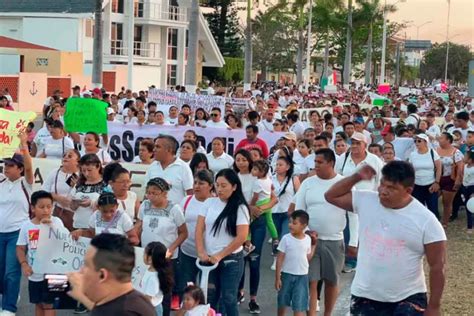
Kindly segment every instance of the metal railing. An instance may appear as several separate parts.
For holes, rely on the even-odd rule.
[[[169,20],[183,22],[187,22],[186,12],[187,12],[186,8],[158,3],[146,1],[142,1],[135,3],[134,17],[155,20]]]
[[[142,42],[134,42],[133,46],[133,55],[138,57],[149,58],[159,58],[159,52],[160,46],[158,43]],[[120,40],[112,40],[110,44],[111,44],[110,54],[114,56],[128,56],[128,47],[126,46],[127,42]]]

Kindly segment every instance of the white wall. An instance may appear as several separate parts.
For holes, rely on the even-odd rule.
[[[0,35],[19,40],[22,40],[22,18],[18,17],[3,17],[1,18],[0,19]]]
[[[23,40],[32,43],[66,51],[79,51],[78,35],[80,23],[80,20],[76,18],[47,18],[25,17],[23,20]]]
[[[134,65],[133,70],[133,87],[135,91],[142,90],[147,90],[149,86],[154,85],[159,88],[167,88],[161,85],[160,74],[161,76],[161,67],[145,66]]]
[[[14,54],[0,54],[0,74],[5,75],[14,75],[19,73],[20,71],[20,55]]]

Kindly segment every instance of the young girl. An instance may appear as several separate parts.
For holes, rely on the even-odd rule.
[[[278,245],[278,236],[277,231],[272,218],[272,214],[271,207],[268,207],[268,204],[271,203],[272,181],[268,176],[269,168],[269,164],[264,160],[258,160],[253,162],[252,173],[253,176],[257,177],[257,179],[254,183],[253,190],[252,188],[253,196],[250,205],[251,207],[254,206],[264,214],[266,222],[267,227],[269,231],[273,241],[273,246],[275,250]]]
[[[144,254],[144,263],[150,267],[145,272],[140,282],[137,290],[144,294],[148,298],[149,298],[156,311],[157,316],[163,316],[163,308],[162,304],[164,296],[171,294],[173,286],[173,274],[172,263],[166,258],[168,250],[166,246],[159,242],[151,242],[145,247]]]
[[[72,232],[71,234],[74,239],[77,239],[81,236],[91,238],[98,234],[105,233],[111,233],[115,234],[126,235],[133,245],[137,245],[139,242],[137,234],[134,229],[132,221],[128,214],[118,209],[118,205],[117,200],[113,193],[107,192],[101,194],[97,202],[98,210],[93,213],[89,221],[89,228],[85,229],[79,229]]]
[[[466,205],[468,201],[474,193],[474,151],[467,151],[465,158],[465,163],[463,173],[463,184],[461,190],[461,192],[464,197],[464,204]],[[467,210],[467,233],[472,235],[473,231],[473,213]]]
[[[198,286],[190,285],[185,288],[184,292],[182,309],[177,312],[176,316],[212,316],[216,313],[211,309],[209,304],[206,304],[204,294],[202,290]]]
[[[311,148],[310,141],[306,139],[302,139],[304,140],[300,140],[298,144],[297,149],[299,153],[302,158],[295,161],[295,174],[299,175],[302,180],[306,177],[310,170],[311,162],[314,162],[314,155]]]

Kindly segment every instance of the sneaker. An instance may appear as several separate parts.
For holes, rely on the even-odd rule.
[[[316,311],[319,312],[320,310],[320,303],[319,305],[320,301],[318,300],[317,300]]]
[[[275,271],[276,269],[276,257],[274,257],[273,260],[273,262],[271,266],[271,270]]]
[[[7,310],[3,310],[0,312],[0,316],[15,316],[15,313],[12,312]]]
[[[256,301],[255,300],[251,300],[249,303],[249,310],[250,314],[259,314],[261,313],[260,308]]]
[[[278,249],[279,242],[278,238],[277,240],[276,238],[272,243],[272,254],[275,256],[278,252],[277,247]]]
[[[74,311],[74,314],[84,314],[90,312],[87,309],[83,304],[79,303]]]
[[[350,267],[352,266],[345,265],[342,271],[344,273],[349,273],[354,272],[356,268],[354,267]]]
[[[173,295],[171,301],[171,310],[176,311],[180,309],[180,305],[179,296],[177,295]]]
[[[272,238],[269,238],[267,242],[268,244],[272,244],[273,240]]]
[[[237,302],[239,305],[245,301],[245,297],[243,293],[239,291],[238,294],[238,298],[237,296],[238,302]]]

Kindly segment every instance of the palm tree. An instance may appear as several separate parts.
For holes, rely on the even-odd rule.
[[[253,0],[247,0],[247,14],[245,35],[244,68],[244,90],[249,90],[250,88],[251,81],[252,65],[253,61],[252,50],[252,21],[251,16],[252,4]]]
[[[198,59],[198,49],[199,27],[199,0],[192,0],[191,3],[189,24],[188,33],[188,55],[185,80],[186,86],[191,88],[195,88],[196,82],[196,71]],[[194,89],[190,91],[190,92],[194,92]]]

